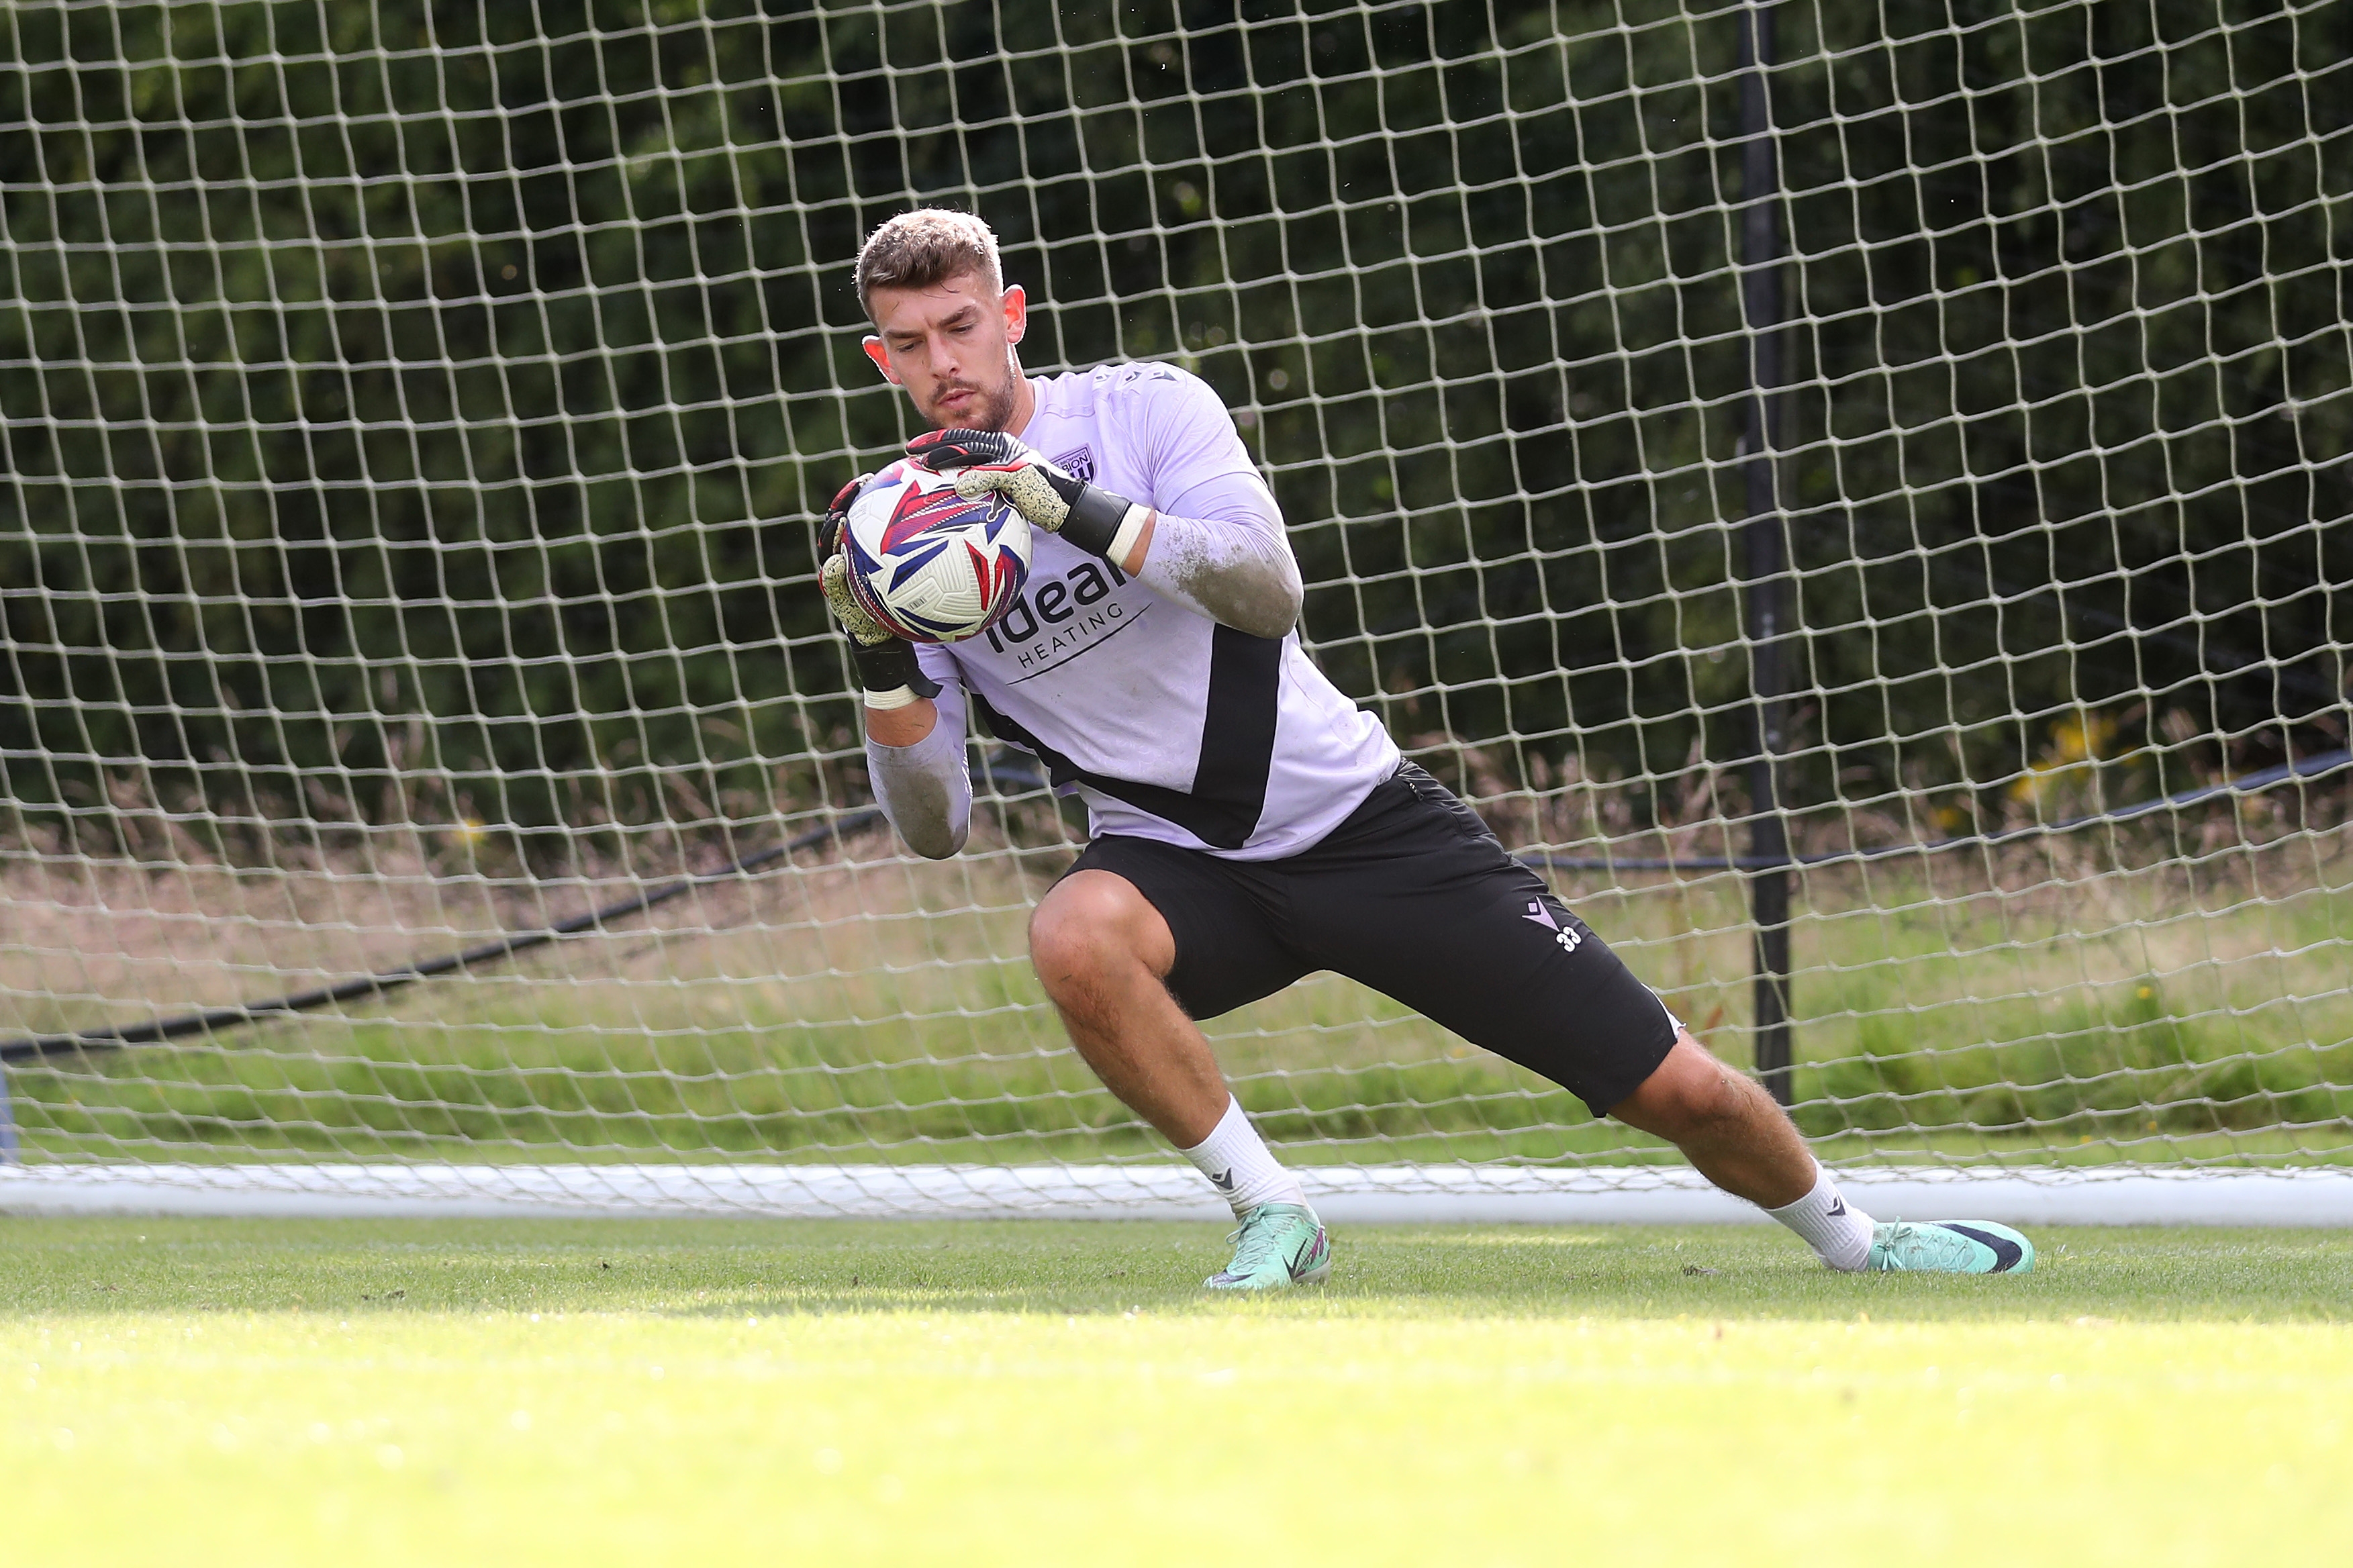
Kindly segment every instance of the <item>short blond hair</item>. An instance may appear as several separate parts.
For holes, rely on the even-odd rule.
[[[861,306],[872,321],[871,292],[878,288],[921,289],[976,271],[986,279],[992,291],[1002,292],[1002,270],[998,240],[987,223],[974,214],[942,208],[916,208],[884,222],[863,244],[856,266],[856,287]]]

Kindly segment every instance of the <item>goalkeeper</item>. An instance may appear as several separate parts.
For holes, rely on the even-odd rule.
[[[1295,631],[1303,588],[1277,506],[1214,392],[1184,371],[1147,362],[1025,379],[1018,362],[1027,299],[1003,281],[996,237],[976,216],[923,208],[888,221],[861,247],[855,283],[875,331],[864,349],[933,428],[907,449],[968,495],[1000,492],[1039,531],[1023,596],[987,634],[953,645],[916,647],[881,633],[846,594],[839,524],[857,483],[833,503],[822,580],[864,685],[868,758],[881,805],[908,846],[932,858],[956,854],[969,828],[966,724],[976,717],[1087,805],[1092,842],[1032,913],[1031,959],[1076,1047],[1110,1089],[1169,1139],[1230,1204],[1240,1222],[1233,1258],[1208,1287],[1254,1291],[1325,1278],[1331,1246],[1296,1177],[1274,1159],[1234,1099],[1198,1025],[1324,968],[1361,980],[1470,1040],[1569,1088],[1594,1110],[1672,1142],[1712,1183],[1766,1209],[1837,1269],[2023,1272],[2034,1258],[2026,1237],[1993,1223],[1878,1224],[1843,1198],[1779,1107],[1749,1079],[1715,1060],[1585,923],[1304,656]]]

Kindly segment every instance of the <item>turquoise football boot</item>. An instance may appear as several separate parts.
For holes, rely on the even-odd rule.
[[[1326,1231],[1312,1208],[1298,1205],[1267,1204],[1250,1211],[1229,1238],[1237,1245],[1233,1258],[1225,1269],[1204,1281],[1208,1289],[1257,1291],[1324,1281],[1330,1273],[1331,1253]]]
[[[1873,1227],[1873,1240],[1864,1267],[1867,1271],[1963,1273],[1969,1274],[2026,1273],[2032,1269],[2036,1257],[2031,1241],[2016,1230],[1996,1222],[1968,1221],[1878,1223]]]

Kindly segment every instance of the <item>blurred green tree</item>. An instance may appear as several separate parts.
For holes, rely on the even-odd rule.
[[[838,787],[791,763],[848,755],[846,675],[807,582],[822,499],[907,434],[902,406],[863,365],[847,267],[865,229],[915,200],[976,206],[1042,307],[1031,369],[1122,356],[1178,358],[1228,396],[1274,479],[1312,583],[1307,630],[1334,675],[1425,746],[1469,745],[1508,781],[1546,760],[1672,792],[1690,769],[1745,753],[1744,664],[1729,565],[1747,353],[1736,288],[1736,7],[1568,0],[1385,5],[1154,0],[1102,8],[596,0],[255,4],[16,6],[0,48],[0,794],[28,809],[192,793],[230,818],[464,811],[518,827],[658,818],[704,824]],[[2269,0],[2020,6],[1977,0],[1908,20],[1852,0],[1784,7],[1773,86],[1794,362],[1784,458],[1801,654],[1793,798],[1828,813],[1901,789],[1994,797],[2087,710],[2144,745],[2168,714],[2240,761],[2337,734],[2353,361],[2343,282],[2353,182],[2348,12]]]

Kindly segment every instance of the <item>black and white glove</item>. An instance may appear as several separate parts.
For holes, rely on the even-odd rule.
[[[941,687],[923,674],[912,644],[883,627],[858,604],[849,585],[850,566],[845,538],[847,512],[865,483],[874,476],[866,473],[852,479],[839,492],[826,512],[822,536],[827,552],[820,565],[819,584],[832,615],[848,641],[867,708],[885,710],[904,707],[922,698],[937,697]]]
[[[1012,436],[992,431],[949,429],[928,432],[907,443],[909,459],[934,472],[954,473],[957,493],[973,500],[993,492],[1002,496],[1030,525],[1056,534],[1082,550],[1123,565],[1152,514],[1152,510],[1069,474]]]

